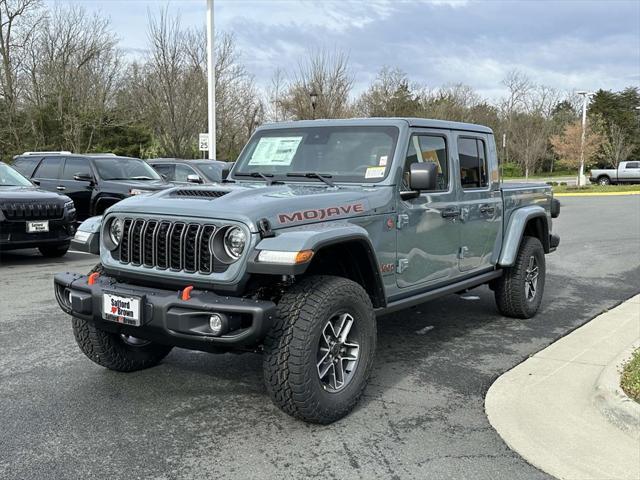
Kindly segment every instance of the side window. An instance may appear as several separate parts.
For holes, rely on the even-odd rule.
[[[486,187],[488,185],[487,170],[487,164],[485,142],[480,139],[462,137],[458,139],[458,149],[460,169],[460,174],[462,187],[466,189]]]
[[[63,170],[62,179],[67,180],[74,180],[74,176],[78,174],[85,174],[92,175],[91,167],[90,167],[88,159],[79,157],[72,157],[70,158],[66,158],[65,163]]]
[[[410,139],[403,174],[403,189],[409,189],[409,177],[410,165],[414,163],[430,162],[436,164],[437,168],[437,189],[434,191],[444,191],[448,190],[449,178],[448,158],[445,138],[440,136],[430,135],[413,135]]]
[[[175,166],[175,176],[174,180],[177,182],[187,182],[187,175],[194,175],[198,174],[190,167],[185,165],[177,164]]]
[[[174,175],[174,165],[168,164],[157,164],[152,166],[160,175],[164,176],[167,180],[171,181],[175,180]]]
[[[23,157],[15,160],[12,165],[17,171],[28,178],[32,178],[31,177],[38,163],[42,157]]]
[[[62,157],[45,157],[39,166],[34,175],[35,178],[46,179],[58,179],[59,175],[59,169],[62,162]]]
[[[627,162],[625,169],[633,169],[640,168],[640,163],[638,162],[629,162],[628,164]]]

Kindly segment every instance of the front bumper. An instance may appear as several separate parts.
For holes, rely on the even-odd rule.
[[[112,277],[101,275],[93,285],[88,285],[88,276],[70,273],[59,273],[54,276],[55,297],[62,310],[71,315],[91,322],[99,328],[109,332],[126,334],[163,344],[203,351],[217,351],[221,349],[252,348],[260,344],[270,328],[276,314],[276,304],[270,301],[221,296],[209,291],[192,290],[190,300],[182,300],[179,292],[118,282]],[[102,319],[103,292],[125,296],[136,296],[141,298],[141,326],[130,326]],[[229,320],[229,332],[215,337],[208,328],[209,316],[214,312],[224,314]]]
[[[52,245],[62,245],[70,242],[75,232],[75,227],[73,223],[69,221],[61,219],[49,220],[49,232],[31,233],[26,232],[26,221],[0,221],[0,249],[6,250],[13,249],[35,248],[41,246]]]

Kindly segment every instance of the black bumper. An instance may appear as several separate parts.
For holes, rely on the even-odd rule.
[[[51,246],[67,244],[71,241],[75,232],[75,225],[71,222],[64,220],[49,220],[50,232],[32,233],[26,233],[26,222],[22,221],[4,221],[0,222],[0,249],[5,250],[15,249],[34,248],[41,246]]]
[[[560,243],[560,239],[559,235],[555,234],[551,234],[549,237],[550,245],[550,252],[554,252],[556,250]]]
[[[70,273],[59,273],[54,276],[55,297],[62,310],[71,315],[91,322],[103,330],[115,333],[123,333],[159,343],[183,348],[206,351],[241,348],[250,349],[261,343],[271,326],[276,314],[276,304],[270,301],[221,296],[209,291],[192,290],[190,300],[181,300],[179,291],[164,290],[117,282],[109,276],[101,275],[93,285],[88,285],[88,276]],[[131,326],[102,319],[103,292],[126,296],[141,297],[141,326]],[[209,328],[209,318],[212,312],[221,313],[228,319],[229,330],[219,336],[214,336]]]

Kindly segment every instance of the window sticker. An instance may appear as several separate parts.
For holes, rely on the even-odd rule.
[[[247,165],[285,166],[289,166],[293,159],[302,140],[303,136],[297,136],[293,137],[261,137]]]
[[[386,167],[368,167],[366,170],[365,175],[365,179],[377,178],[381,178],[384,177],[385,173]]]
[[[387,165],[387,161],[388,157],[387,155],[382,155],[384,156],[380,156],[379,161],[379,166],[385,166]]]

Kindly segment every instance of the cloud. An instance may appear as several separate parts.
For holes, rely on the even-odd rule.
[[[570,0],[561,1],[383,0],[215,0],[216,30],[234,34],[242,53],[242,60],[261,86],[267,86],[275,68],[295,69],[300,59],[314,48],[338,49],[349,53],[357,91],[363,90],[383,66],[397,66],[407,72],[412,80],[431,87],[460,82],[470,85],[486,96],[495,98],[504,92],[500,81],[508,71],[516,68],[526,73],[534,82],[562,89],[621,89],[640,82],[640,1],[612,0],[605,2]],[[156,12],[163,4],[149,0],[110,1],[48,0],[60,3],[79,3],[109,15],[125,49],[135,53],[145,46],[146,34],[141,26],[146,24],[147,11]],[[185,25],[205,25],[205,0],[183,0],[167,4],[172,15],[179,13]]]

